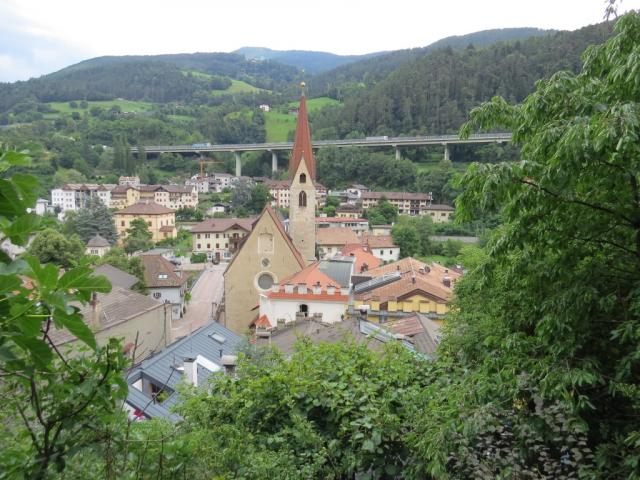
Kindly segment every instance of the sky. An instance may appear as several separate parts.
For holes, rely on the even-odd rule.
[[[283,50],[291,49],[324,51],[340,54],[356,54],[425,46],[441,38],[495,28],[524,27],[571,30],[602,21],[605,8],[605,0],[449,0],[436,2],[432,0],[319,0],[313,1],[273,0],[0,0],[0,81],[24,80],[54,71],[82,60],[104,55],[149,54],[204,52],[229,52],[246,45]],[[617,12],[640,8],[640,0],[620,0]]]

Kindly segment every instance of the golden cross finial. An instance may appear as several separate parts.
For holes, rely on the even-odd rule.
[[[303,80],[300,84],[300,85],[302,92],[302,96],[305,96],[305,90],[306,84]]]

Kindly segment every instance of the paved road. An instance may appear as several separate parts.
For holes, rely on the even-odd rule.
[[[189,334],[198,328],[212,321],[212,305],[214,301],[218,305],[222,299],[224,289],[223,286],[223,273],[227,264],[212,265],[208,264],[203,272],[196,285],[191,292],[192,297],[187,306],[187,311],[183,318],[173,321],[172,326],[172,341]]]

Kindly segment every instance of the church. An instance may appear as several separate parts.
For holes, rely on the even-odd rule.
[[[303,92],[300,102],[293,148],[289,166],[291,200],[289,214],[289,235],[285,230],[276,212],[268,204],[254,224],[253,228],[228,266],[224,274],[225,326],[235,332],[241,334],[246,333],[259,314],[259,298],[282,280],[293,275],[315,261],[315,243],[316,167],[312,147],[305,94]]]

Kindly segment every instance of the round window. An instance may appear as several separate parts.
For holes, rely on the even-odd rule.
[[[271,288],[274,282],[273,276],[267,273],[262,273],[258,278],[257,282],[259,287],[264,290],[267,290]]]
[[[268,267],[270,264],[270,262],[268,258],[263,258],[261,262],[263,267]]]

